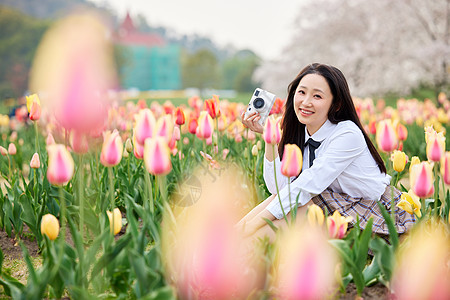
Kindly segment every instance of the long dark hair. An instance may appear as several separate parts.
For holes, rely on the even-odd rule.
[[[341,121],[349,120],[355,123],[361,131],[371,154],[375,160],[381,172],[386,174],[386,168],[382,159],[368,136],[365,132],[361,124],[354,105],[348,86],[347,82],[342,72],[335,67],[329,65],[314,63],[305,67],[288,86],[288,96],[285,106],[285,110],[281,124],[282,134],[281,140],[278,147],[278,151],[281,157],[282,157],[285,144],[297,144],[303,153],[305,140],[305,125],[299,122],[295,112],[294,103],[294,96],[297,88],[302,78],[309,74],[317,74],[323,76],[326,80],[333,96],[332,103],[328,112],[328,120],[335,124]]]

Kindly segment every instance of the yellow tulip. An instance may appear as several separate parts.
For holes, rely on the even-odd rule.
[[[308,207],[307,216],[308,221],[311,226],[317,225],[322,226],[322,225],[324,222],[324,215],[323,211],[318,205],[314,204],[312,204],[312,205]]]
[[[393,166],[394,170],[398,172],[402,172],[404,169],[407,162],[407,158],[405,153],[401,151],[395,150],[394,151],[392,157],[393,162]]]
[[[50,214],[47,214],[42,217],[41,224],[41,233],[46,235],[51,240],[55,240],[57,237],[59,233],[59,223],[57,219],[54,215]]]
[[[421,206],[420,200],[411,190],[407,193],[403,192],[401,195],[401,199],[397,205],[397,207],[398,207],[404,210],[410,214],[416,214],[420,219],[421,215],[421,210],[420,212]]]
[[[112,233],[113,231],[114,235],[115,235],[119,233],[122,227],[122,216],[120,211],[119,208],[115,208],[112,213],[109,211],[107,211],[107,215],[110,223],[110,228]]]
[[[413,166],[414,165],[419,164],[420,162],[420,161],[419,157],[415,156],[414,155],[411,159],[410,167],[409,168],[410,173]]]

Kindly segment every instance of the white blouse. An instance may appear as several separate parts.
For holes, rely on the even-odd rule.
[[[276,173],[281,203],[286,214],[295,206],[297,195],[299,206],[305,205],[313,197],[320,194],[328,188],[334,192],[343,193],[355,198],[361,198],[373,200],[379,200],[390,182],[391,177],[381,172],[370,152],[360,129],[351,121],[344,121],[334,124],[327,120],[317,132],[310,136],[305,128],[305,142],[311,137],[322,144],[315,150],[315,159],[312,167],[309,167],[309,152],[308,147],[304,147],[302,173],[296,178],[289,178],[281,174],[281,162],[279,156],[271,163],[265,157],[263,174],[267,189],[273,194],[277,193],[274,174],[274,164],[275,162]],[[266,208],[271,213],[278,219],[284,218],[278,195]],[[288,180],[293,180],[290,185],[290,196],[289,198]]]

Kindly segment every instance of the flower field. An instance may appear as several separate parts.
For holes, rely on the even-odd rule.
[[[398,99],[395,107],[387,106],[383,100],[354,98],[354,103],[364,128],[382,155],[392,184],[402,192],[400,202],[389,210],[404,211],[417,219],[412,229],[399,237],[394,228],[393,214],[380,204],[388,236],[378,236],[372,233],[373,217],[358,221],[343,217],[337,212],[327,215],[318,207],[312,206],[296,219],[284,216],[289,226],[281,231],[268,221],[278,238],[273,243],[266,239],[253,240],[246,237],[237,224],[251,209],[269,196],[263,178],[264,144],[276,144],[280,137],[280,121],[286,100],[276,99],[262,136],[242,126],[240,117],[247,106],[212,95],[207,99],[192,97],[184,104],[124,100],[123,95],[115,90],[117,83],[108,37],[102,24],[89,16],[77,15],[57,23],[44,37],[36,53],[30,76],[30,90],[38,92],[16,102],[21,104],[10,109],[10,115],[0,115],[0,287],[0,298],[25,299],[60,298],[81,299],[347,299],[353,297],[400,299],[450,299],[450,152],[446,150],[446,137],[450,116],[450,101],[442,92],[435,103],[428,99]],[[282,174],[293,177],[301,171],[302,155],[297,146],[288,145],[281,163]],[[21,272],[12,272],[13,263],[25,266]],[[374,297],[364,292],[375,288],[380,292]]]
[[[438,107],[430,101],[398,100],[396,109],[368,99],[354,99],[359,115],[383,156],[393,184],[404,192],[399,207],[416,216],[420,220],[405,237],[399,237],[392,229],[392,218],[385,212],[386,221],[391,231],[389,242],[372,234],[370,226],[362,231],[357,225],[345,232],[349,221],[335,214],[325,218],[322,212],[311,208],[303,218],[309,222],[292,224],[292,231],[280,236],[281,243],[255,242],[250,260],[239,248],[244,242],[233,226],[250,209],[268,196],[262,178],[263,136],[257,136],[242,126],[238,118],[246,106],[214,97],[210,99],[190,98],[188,104],[176,107],[168,100],[163,105],[156,103],[114,101],[108,109],[102,130],[86,132],[66,129],[42,107],[36,94],[26,98],[28,106],[17,109],[15,117],[2,116],[2,130],[0,170],[3,178],[0,202],[0,228],[22,248],[28,275],[24,284],[2,270],[0,277],[1,292],[16,299],[60,298],[64,296],[76,299],[121,298],[152,299],[200,299],[263,298],[278,297],[291,299],[308,298],[339,297],[351,281],[359,293],[379,281],[400,299],[415,299],[411,295],[422,295],[420,299],[446,299],[449,295],[449,216],[450,152],[445,152],[445,134],[450,114],[448,98],[441,93]],[[22,241],[30,239],[30,234],[38,246],[43,265],[35,267]],[[276,124],[283,111],[283,100],[278,99],[269,124]],[[374,253],[373,259],[368,259],[368,247]],[[291,235],[306,237],[299,240]]]

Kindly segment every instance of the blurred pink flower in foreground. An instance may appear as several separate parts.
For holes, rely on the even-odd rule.
[[[74,162],[72,157],[65,146],[61,144],[55,144],[47,146],[48,156],[48,161],[47,178],[50,183],[56,185],[63,185],[67,183],[72,178],[74,171]]]
[[[85,13],[69,16],[55,23],[44,36],[37,51],[31,71],[30,90],[40,92],[42,104],[52,112],[61,126],[68,130],[74,129],[83,132],[94,130],[104,124],[107,116],[108,100],[107,91],[115,87],[117,81],[113,61],[113,49],[108,33],[108,28],[104,25],[99,17],[91,13]]]
[[[445,224],[440,220],[431,219],[426,222],[423,222],[414,227],[405,240],[397,255],[397,263],[393,273],[392,285],[392,289],[395,295],[395,299],[401,300],[420,299],[450,299],[450,236]]]
[[[330,298],[335,288],[335,269],[338,261],[336,255],[328,241],[326,234],[317,226],[309,226],[297,223],[295,225],[287,229],[276,243],[277,258],[273,266],[273,285],[277,299],[290,299],[294,300],[299,299],[325,299]]]
[[[299,147],[295,144],[286,144],[284,148],[283,156],[281,164],[281,171],[284,176],[291,177],[296,176],[301,172],[303,160],[301,151]]]

